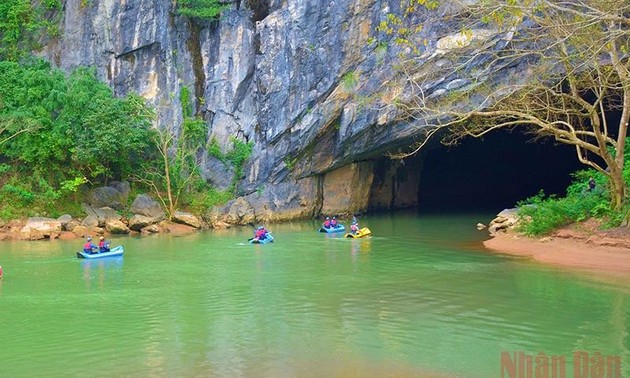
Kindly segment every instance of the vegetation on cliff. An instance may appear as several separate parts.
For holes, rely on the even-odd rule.
[[[185,16],[210,20],[218,18],[222,11],[228,6],[225,2],[218,0],[178,0],[175,2],[178,13]]]
[[[31,55],[50,37],[59,37],[59,20],[62,8],[61,0],[7,0],[0,3],[0,200],[4,205],[0,210],[0,219],[34,215],[56,216],[63,212],[81,214],[78,206],[86,189],[116,180],[135,180],[137,190],[149,190],[160,199],[169,216],[181,207],[202,214],[210,207],[225,202],[235,195],[235,186],[228,192],[217,191],[200,175],[200,160],[207,143],[207,126],[205,120],[193,114],[189,90],[182,85],[180,102],[183,109],[183,123],[161,130],[154,129],[155,113],[138,95],[131,94],[117,99],[110,88],[98,79],[94,69],[80,68],[71,73],[66,73]],[[185,16],[203,19],[216,19],[227,5],[217,0],[181,0],[173,3],[174,10]],[[251,144],[234,141],[234,148],[225,155],[224,163],[233,165],[240,179],[242,167],[251,152]]]
[[[0,60],[7,60],[16,61],[29,55],[33,49],[37,49],[39,41],[46,36],[54,37],[59,34],[58,21],[59,11],[62,7],[62,0],[47,0],[36,2],[29,0],[2,0],[0,3]]]
[[[481,137],[494,130],[522,128],[535,137],[553,137],[557,142],[574,146],[580,162],[597,172],[600,182],[606,182],[610,210],[621,216],[629,213],[627,207],[628,186],[625,151],[630,117],[630,17],[630,4],[624,0],[590,0],[586,2],[560,2],[545,0],[464,2],[448,11],[450,19],[462,26],[460,32],[443,38],[433,47],[427,45],[417,20],[426,20],[437,5],[436,1],[406,0],[408,6],[403,17],[392,16],[378,28],[386,36],[405,48],[412,56],[402,56],[401,66],[406,74],[411,94],[399,103],[409,116],[430,121],[427,137],[446,131],[445,143],[457,143],[464,137]],[[431,72],[424,75],[414,74],[413,67],[416,58],[431,48],[437,48],[436,53],[446,59]],[[426,93],[423,89],[427,83],[445,78],[463,83],[444,90],[442,94]],[[516,67],[508,85],[488,86],[493,70]],[[424,145],[425,141],[400,158],[415,153]],[[441,2],[444,7],[454,5]]]

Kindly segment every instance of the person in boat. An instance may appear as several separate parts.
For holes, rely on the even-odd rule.
[[[329,228],[331,227],[331,221],[329,217],[326,217],[324,223],[323,222],[323,227],[328,229]]]
[[[359,230],[359,226],[356,220],[353,220],[352,225],[351,223],[350,229],[351,233],[356,235],[357,234]]]
[[[267,231],[264,226],[259,226],[254,235],[254,240],[264,240],[267,236]]]
[[[99,252],[108,252],[110,251],[110,247],[109,242],[105,241],[105,239],[102,235],[99,240],[99,246],[98,244]]]
[[[333,216],[332,220],[330,222],[330,226],[331,228],[335,228],[338,227],[338,222],[336,216]]]
[[[86,242],[83,247],[83,252],[91,254],[94,253],[98,246],[93,244],[92,241],[92,239],[89,235],[86,240]]]

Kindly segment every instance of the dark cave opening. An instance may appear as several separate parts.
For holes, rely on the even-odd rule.
[[[547,194],[564,195],[567,187],[571,181],[571,173],[587,167],[578,162],[574,147],[557,143],[550,139],[540,139],[532,142],[532,136],[516,132],[499,131],[489,134],[482,139],[468,138],[459,145],[451,147],[437,144],[426,151],[420,167],[421,170],[417,201],[419,211],[423,213],[442,212],[487,211],[497,212],[505,208],[513,207],[519,201],[535,195],[542,189]]]

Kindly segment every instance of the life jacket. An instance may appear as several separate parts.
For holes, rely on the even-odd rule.
[[[330,228],[331,222],[328,220],[326,220],[324,223],[324,227],[328,228],[329,226]]]
[[[83,250],[85,252],[92,252],[92,249],[94,245],[90,242],[86,242],[84,245]]]
[[[338,220],[334,219],[331,221],[331,226],[336,227],[338,222],[336,221]]]
[[[352,225],[351,226],[351,230],[354,231],[358,231],[359,228],[358,225],[354,224]]]
[[[105,242],[106,241],[102,240],[100,242],[99,240],[99,245],[97,246],[101,249],[104,249],[105,247]]]
[[[256,230],[255,235],[255,237],[260,238],[264,235],[264,230]]]

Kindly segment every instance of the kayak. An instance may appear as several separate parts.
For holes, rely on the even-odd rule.
[[[371,235],[371,231],[366,227],[362,228],[355,234],[351,233],[346,233],[344,236],[344,237],[349,238],[360,238]]]
[[[343,232],[345,231],[345,227],[341,224],[339,224],[335,227],[331,227],[329,228],[321,227],[319,230],[319,232],[324,233],[334,233]]]
[[[267,235],[265,239],[259,240],[255,240],[255,238],[253,238],[249,239],[249,243],[252,244],[266,244],[274,241],[274,239],[271,233],[267,233]]]
[[[77,252],[77,257],[79,258],[92,259],[110,257],[122,256],[124,252],[124,250],[123,246],[118,246],[116,247],[111,249],[110,251],[106,252],[102,252],[88,253],[81,251],[82,252]]]

